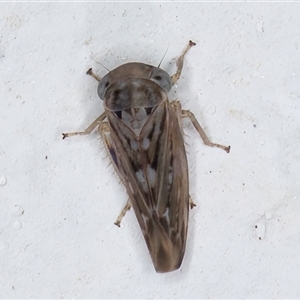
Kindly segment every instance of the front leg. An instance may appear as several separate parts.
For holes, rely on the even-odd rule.
[[[181,107],[181,103],[178,101],[173,101],[172,103],[171,101],[171,106],[178,117],[179,118],[183,118],[187,117],[190,119],[198,133],[199,133],[205,145],[207,145],[211,147],[217,147],[222,149],[228,153],[229,153],[230,149],[230,146],[225,146],[211,142],[203,129],[192,112],[188,110],[182,110]]]
[[[106,113],[104,112],[94,121],[83,131],[81,132],[63,133],[62,132],[63,137],[62,138],[64,139],[71,136],[80,135],[89,135],[97,126],[101,124],[106,117]]]
[[[205,145],[212,147],[216,147],[220,148],[224,150],[228,153],[230,152],[230,146],[225,146],[211,142],[203,129],[192,112],[188,110],[182,110],[182,118],[187,117],[189,118],[200,135]]]
[[[190,40],[188,46],[186,46],[186,47],[181,55],[177,60],[176,62],[177,68],[177,70],[175,74],[171,76],[172,86],[177,82],[181,75],[181,74],[183,67],[184,58],[186,54],[189,50],[189,49],[197,44]]]

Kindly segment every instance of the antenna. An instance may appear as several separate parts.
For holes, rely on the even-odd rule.
[[[160,66],[163,60],[164,59],[167,52],[169,48],[169,43],[167,47],[167,48],[158,66],[159,69],[160,67]]]
[[[109,72],[112,71],[110,70],[106,67],[96,60],[95,61],[94,57],[91,57],[95,62],[99,64],[105,69]]]

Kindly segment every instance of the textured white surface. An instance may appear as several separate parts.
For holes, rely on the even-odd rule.
[[[299,112],[300,90],[300,26],[299,5],[293,3],[35,3],[0,3],[1,36],[0,41],[1,108],[0,113],[0,298],[226,298],[265,298],[300,297],[300,205],[299,201],[300,139]],[[204,146],[189,121],[184,121],[190,166],[191,194],[198,206],[190,213],[190,225],[185,258],[181,270],[168,274],[156,274],[133,212],[128,212],[119,230],[113,223],[127,199],[124,189],[110,166],[96,132],[87,137],[75,137],[62,141],[61,132],[84,129],[104,110],[96,94],[96,81],[84,74],[90,66],[100,75],[107,73],[95,60],[110,69],[128,61],[140,61],[157,65],[168,47],[162,67],[172,73],[175,69],[173,58],[178,56],[190,38],[198,44],[188,54],[181,80],[169,96],[182,100],[183,107],[193,111],[213,141],[233,146],[230,154]]]

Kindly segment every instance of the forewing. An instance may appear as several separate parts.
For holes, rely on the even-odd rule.
[[[108,147],[111,158],[126,188],[139,223],[143,233],[155,267],[158,272],[167,272],[179,268],[184,254],[186,240],[189,200],[188,183],[187,162],[181,128],[181,114],[180,107],[174,107],[167,100],[152,110],[138,133],[121,119],[119,114],[111,112],[106,112],[110,127],[110,133]]]

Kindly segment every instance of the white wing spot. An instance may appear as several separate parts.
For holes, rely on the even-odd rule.
[[[136,141],[134,140],[130,140],[130,145],[132,150],[135,151],[138,149],[138,146]]]
[[[135,173],[137,179],[140,184],[141,184],[144,191],[144,192],[148,192],[148,188],[152,188],[155,186],[156,182],[157,174],[156,176],[156,171],[148,165],[147,164],[146,175],[147,180],[146,178],[145,180],[144,172],[141,170]]]
[[[147,192],[147,185],[145,180],[144,175],[142,171],[143,170],[140,170],[134,174],[136,174],[136,177],[139,183],[141,184],[144,191],[145,192]]]
[[[143,150],[147,150],[150,144],[150,140],[148,138],[144,138],[142,142],[142,146]]]

